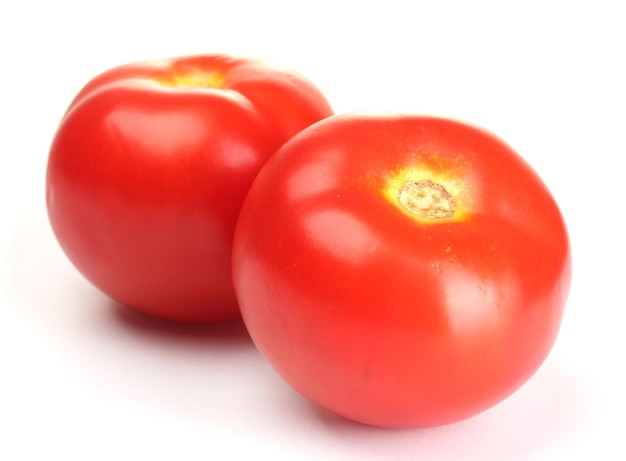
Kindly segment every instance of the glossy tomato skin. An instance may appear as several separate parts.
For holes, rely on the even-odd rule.
[[[322,407],[359,422],[386,427],[426,427],[456,422],[485,410],[511,394],[534,373],[547,356],[557,336],[571,279],[571,254],[567,230],[558,207],[544,183],[529,165],[498,137],[478,127],[445,119],[405,114],[348,114],[331,117],[310,127],[287,142],[259,173],[244,203],[237,227],[233,248],[233,276],[243,318],[256,345],[278,372],[299,392]],[[448,192],[453,215],[426,217],[399,203],[404,184],[439,184]]]
[[[46,180],[46,195],[49,218],[58,241],[74,265],[95,285],[115,300],[134,309],[166,319],[188,322],[213,322],[239,317],[232,284],[230,261],[232,238],[239,210],[249,186],[261,167],[279,146],[301,129],[331,114],[331,108],[320,91],[301,75],[257,60],[220,55],[202,55],[124,65],[103,73],[87,84],[75,98],[61,122],[51,147]]]

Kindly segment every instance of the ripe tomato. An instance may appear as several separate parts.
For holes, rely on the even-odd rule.
[[[230,262],[232,236],[241,204],[250,184],[269,156],[297,131],[333,113],[326,99],[307,79],[287,69],[275,67],[257,60],[218,55],[202,55],[124,65],[101,74],[86,85],[71,104],[61,123],[51,147],[46,180],[47,205],[51,224],[58,240],[72,262],[94,285],[122,304],[161,317],[180,321],[205,322],[228,319],[239,315],[232,284]]]
[[[488,408],[512,393],[536,371],[551,349],[559,328],[571,278],[571,252],[563,217],[546,186],[526,162],[498,137],[477,127],[445,119],[408,115],[349,114],[330,117],[309,127],[287,142],[259,173],[242,207],[233,245],[233,276],[242,314],[252,338],[264,356],[293,387],[318,405],[358,422],[389,427],[433,426],[461,420]]]

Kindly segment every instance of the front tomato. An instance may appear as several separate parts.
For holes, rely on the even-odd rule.
[[[242,208],[233,246],[233,276],[243,318],[256,345],[278,372],[298,391],[324,408],[363,423],[391,427],[437,426],[467,418],[497,403],[521,386],[544,361],[557,336],[570,284],[571,256],[567,232],[561,213],[546,186],[528,164],[503,141],[482,129],[450,120],[409,115],[351,115],[334,116],[309,127],[284,145],[259,173]]]
[[[325,98],[309,81],[287,69],[274,67],[260,61],[219,55],[203,55],[125,65],[105,72],[88,83],[71,104],[61,123],[51,148],[47,173],[46,197],[50,221],[58,240],[70,259],[85,276],[110,297],[130,307],[164,318],[182,321],[202,322],[223,320],[239,316],[231,280],[230,258],[232,237],[241,203],[259,169],[281,144],[306,126],[331,114],[331,109]]]

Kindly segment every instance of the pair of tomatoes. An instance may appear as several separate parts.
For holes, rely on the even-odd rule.
[[[500,138],[478,127],[446,119],[406,114],[333,114],[329,103],[310,81],[292,71],[252,59],[207,55],[120,66],[95,78],[78,94],[63,118],[51,148],[47,176],[47,201],[51,226],[68,257],[93,284],[123,305],[167,319],[191,322],[211,322],[242,317],[258,349],[293,388],[321,406],[358,422],[389,427],[429,426],[459,421],[496,404],[524,383],[546,358],[557,336],[570,283],[571,255],[566,226],[554,198],[535,171]]]

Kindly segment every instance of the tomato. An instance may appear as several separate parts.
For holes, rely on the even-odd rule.
[[[553,347],[560,325],[571,279],[571,250],[564,220],[549,190],[532,168],[504,141],[482,128],[447,119],[406,114],[347,114],[330,117],[309,127],[287,142],[264,166],[251,187],[241,211],[233,245],[233,277],[243,319],[255,344],[280,375],[304,396],[324,408],[358,422],[385,427],[427,427],[455,422],[479,413],[510,395],[536,371]]]
[[[321,92],[306,78],[288,69],[277,67],[258,60],[224,55],[201,55],[123,65],[98,75],[80,91],[63,117],[50,150],[46,182],[46,195],[49,218],[56,237],[69,258],[88,280],[116,301],[134,309],[167,319],[190,322],[212,322],[238,317],[239,313],[232,285],[230,259],[232,238],[239,210],[249,186],[263,164],[286,140],[305,127],[331,114],[332,110]]]

